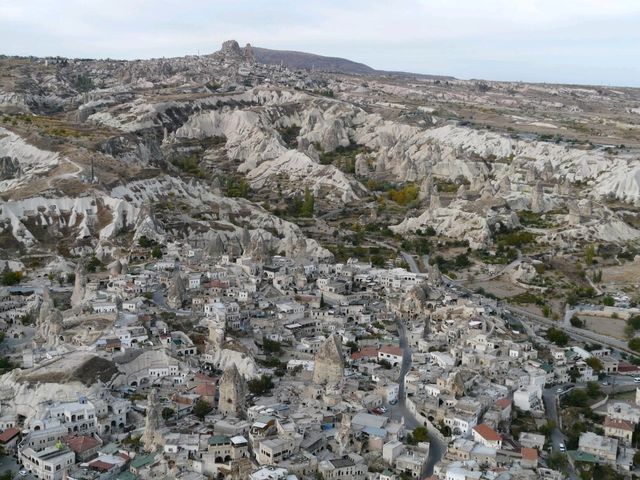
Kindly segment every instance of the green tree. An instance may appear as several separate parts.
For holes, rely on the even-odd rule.
[[[635,336],[636,330],[631,324],[626,324],[623,331],[625,336],[627,339],[631,339]]]
[[[588,403],[589,397],[586,391],[582,389],[575,388],[569,392],[565,397],[565,403],[570,406],[577,407],[586,407]]]
[[[567,468],[568,463],[567,459],[565,455],[559,452],[555,452],[550,455],[547,463],[549,467],[555,470],[563,471]]]
[[[146,237],[147,236],[143,235],[139,238],[138,242],[139,246],[143,248],[150,248],[153,244],[154,242]]]
[[[546,436],[550,436],[555,429],[557,425],[555,421],[551,420],[547,420],[547,421],[544,425],[539,428],[539,432],[544,435]]]
[[[314,196],[308,187],[305,186],[304,197],[301,208],[300,215],[303,217],[313,217],[315,200]]]
[[[166,407],[162,410],[161,414],[163,419],[166,420],[175,415],[175,411],[172,408]]]
[[[454,261],[456,268],[465,268],[469,267],[471,264],[466,254],[460,254],[456,256]]]
[[[640,330],[640,315],[636,315],[629,318],[628,323],[636,330]]]
[[[585,248],[584,256],[586,265],[591,265],[594,263],[595,253],[596,255],[595,248],[595,247],[592,243]]]
[[[260,378],[255,379],[251,379],[248,383],[248,388],[251,393],[255,395],[262,395],[268,392],[272,389],[274,385],[271,376],[263,374]]]
[[[359,346],[357,342],[355,341],[350,341],[345,344],[349,349],[351,354],[352,353],[359,351]]]
[[[428,431],[426,427],[422,426],[418,426],[411,432],[407,436],[407,443],[413,445],[417,444],[421,442],[427,442],[429,439]]]
[[[591,398],[597,398],[601,393],[601,389],[597,382],[588,382],[587,385],[586,391],[587,395]]]
[[[202,421],[206,415],[213,410],[212,405],[205,401],[200,398],[196,403],[193,408],[193,413]]]
[[[602,361],[598,358],[593,356],[588,358],[585,362],[588,365],[597,373],[600,373],[604,368]]]
[[[569,340],[569,336],[563,331],[554,327],[550,327],[546,335],[548,340],[559,346],[563,347],[567,345]]]
[[[629,339],[628,346],[629,348],[637,352],[640,352],[640,337],[637,337],[630,340]]]
[[[282,346],[280,342],[268,339],[269,338],[264,338],[262,348],[265,353],[272,354],[280,355],[282,350]]]
[[[154,258],[158,259],[162,257],[162,250],[160,246],[156,245],[157,246],[154,246],[151,253]]]
[[[92,256],[87,265],[87,271],[93,273],[103,266],[102,262],[94,255],[95,256]]]

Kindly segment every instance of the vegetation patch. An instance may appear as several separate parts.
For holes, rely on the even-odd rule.
[[[361,153],[369,153],[370,151],[367,147],[355,144],[352,144],[346,147],[339,146],[332,152],[324,152],[320,154],[320,163],[324,165],[333,165],[335,166],[344,172],[350,174],[355,174],[355,168],[356,156]]]

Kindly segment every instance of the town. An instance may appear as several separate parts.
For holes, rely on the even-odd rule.
[[[387,265],[383,269],[355,259],[342,263],[264,255],[227,255],[216,241],[203,248],[169,242],[154,259],[152,243],[142,236],[130,256],[99,267],[82,263],[56,279],[44,269],[29,273],[29,280],[0,290],[0,306],[5,346],[11,353],[3,361],[16,367],[0,379],[0,442],[7,457],[20,464],[19,476],[49,480],[178,478],[283,479],[402,479],[565,478],[578,472],[632,473],[638,460],[634,446],[640,417],[640,379],[623,352],[553,335],[553,329],[518,317],[495,301],[466,291],[433,266]]]

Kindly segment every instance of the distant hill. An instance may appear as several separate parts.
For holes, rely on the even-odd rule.
[[[236,40],[228,40],[223,43],[219,54],[245,60],[254,61],[264,64],[281,65],[291,69],[301,69],[360,75],[382,75],[396,77],[407,77],[449,80],[455,77],[402,72],[377,70],[364,64],[338,57],[330,57],[298,51],[277,50],[255,47],[249,44],[241,48]]]
[[[283,65],[289,68],[298,69],[313,69],[322,71],[357,74],[373,74],[377,71],[364,64],[337,57],[330,57],[296,51],[276,50],[254,47],[252,47],[253,53],[257,62],[267,64]]]

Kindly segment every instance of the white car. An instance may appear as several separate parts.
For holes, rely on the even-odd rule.
[[[19,476],[24,477],[26,477],[28,474],[29,473],[25,470],[21,470],[18,472]]]
[[[560,453],[561,452],[566,452],[566,447],[564,443],[560,443],[559,446]]]
[[[634,383],[640,383],[640,377],[635,377],[634,379]]]

